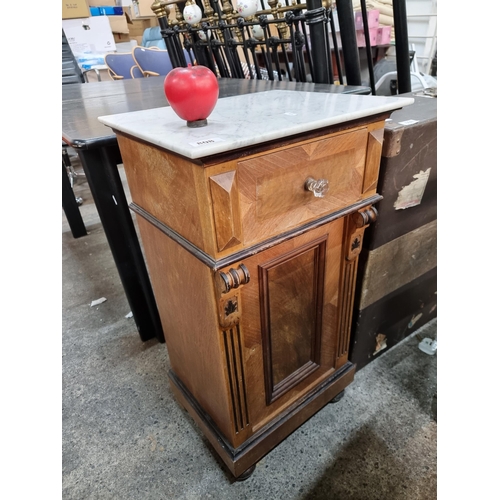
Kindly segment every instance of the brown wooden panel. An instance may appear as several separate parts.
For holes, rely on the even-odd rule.
[[[304,189],[305,182],[308,177],[319,179],[323,178],[329,180],[329,195],[334,196],[336,191],[343,194],[347,186],[351,195],[357,197],[359,193],[357,187],[356,177],[352,175],[352,167],[351,162],[354,152],[352,148],[336,154],[334,161],[330,155],[323,157],[309,153],[306,148],[299,148],[286,154],[295,155],[296,163],[288,166],[278,177],[272,168],[267,174],[261,175],[255,178],[256,198],[256,212],[257,220],[261,222],[273,217],[280,216],[303,205],[324,200],[317,200],[312,193]],[[332,161],[336,162],[334,175],[332,171]],[[310,160],[315,162],[306,166],[308,170],[304,171],[304,167]],[[279,155],[271,161],[280,161]]]
[[[437,266],[421,276],[388,294],[361,310],[355,308],[354,321],[355,325],[352,331],[349,360],[357,365],[358,370],[378,357],[403,340],[429,321],[437,316]]]
[[[369,252],[360,291],[360,310],[364,308],[427,272],[437,266],[437,221],[435,220],[427,224],[387,243]]]
[[[339,316],[339,329],[337,351],[337,360],[340,360],[338,365],[341,365],[345,362],[349,345],[349,336],[351,324],[351,320],[354,301],[354,290],[357,266],[357,258],[351,261],[345,260],[343,270],[341,288],[340,295],[341,293]]]
[[[268,404],[304,379],[313,371],[319,367],[322,307],[323,302],[324,268],[326,237],[324,237],[260,265],[259,270],[262,330],[265,361],[266,397]]]
[[[229,440],[233,442],[234,424],[232,415],[223,343],[218,324],[217,307],[213,291],[213,275],[210,269],[175,242],[141,217],[137,217],[138,222],[155,296],[162,298],[157,302],[164,332],[166,344],[172,369]]]
[[[279,416],[274,425],[262,428],[260,432],[236,449],[228,442],[212,420],[197,403],[184,385],[173,373],[169,372],[171,388],[177,399],[186,409],[201,429],[208,440],[234,475],[239,476],[259,460],[319,410],[327,404],[354,380],[355,368],[353,364],[347,363],[343,369],[333,374],[321,383],[316,385],[306,397],[298,400]]]
[[[365,163],[367,130],[362,129],[342,134],[238,162],[237,172],[242,215],[243,237],[245,246],[305,223],[318,217],[342,208],[360,199],[363,181]],[[310,177],[317,179],[328,179],[329,189],[324,197],[316,197],[304,188],[306,180]]]
[[[249,425],[249,421],[247,405],[247,393],[242,356],[240,326],[236,325],[232,328],[222,332],[224,341],[229,385],[230,387],[231,403],[233,411],[234,426],[235,434],[237,434],[243,430]]]
[[[251,278],[249,282],[238,289],[240,293],[241,321],[240,326],[242,337],[243,354],[247,391],[250,426],[253,434],[277,417],[280,412],[295,400],[310,391],[319,381],[333,373],[336,356],[338,316],[338,297],[344,218],[329,223],[244,259],[244,264],[248,269]],[[323,302],[321,314],[321,333],[316,335],[320,345],[320,353],[317,363],[320,366],[269,404],[266,399],[266,387],[264,373],[266,358],[263,348],[263,338],[261,322],[261,298],[259,272],[259,267],[287,255],[291,255],[300,249],[299,254],[309,245],[316,246],[325,238],[324,272],[318,269],[317,274],[323,273]],[[310,276],[307,282],[312,281]],[[227,272],[226,268],[222,271]]]
[[[241,228],[236,176],[236,171],[229,171],[210,177],[210,185],[212,200],[217,246],[219,251],[235,246],[241,242]]]
[[[170,373],[173,388],[236,476],[242,473],[353,380],[354,368],[347,359],[357,267],[365,225],[376,219],[376,211],[368,206],[380,199],[375,193],[385,115],[224,154],[192,161],[120,134],[120,146],[147,258],[148,265],[163,324],[172,369]],[[316,180],[329,181],[329,190],[318,198],[306,188]]]
[[[383,200],[377,204],[380,219],[369,229],[365,242],[370,250],[377,248],[438,218],[437,217],[437,99],[407,94],[415,100],[413,104],[391,114],[391,121],[387,121],[384,130],[384,143],[377,191],[383,196]],[[424,173],[428,176],[424,184],[417,180]],[[403,195],[413,191],[413,195],[409,198]],[[392,149],[396,143],[397,147],[393,153]],[[387,143],[389,151],[385,150]]]
[[[344,241],[344,253],[342,258],[341,273],[341,280],[339,288],[339,302],[338,331],[336,355],[335,367],[339,368],[347,362],[353,311],[354,306],[356,281],[359,260],[359,256],[361,251],[364,232],[370,223],[376,220],[377,212],[373,208],[369,207],[361,210],[357,213],[346,217]]]
[[[377,187],[382,147],[384,132],[384,127],[370,131],[368,135],[367,154],[365,173],[363,184],[363,194],[375,194]]]
[[[211,214],[209,208],[209,198],[203,169],[190,161],[157,148],[146,144],[137,147],[137,143],[125,136],[117,134],[118,141],[128,182],[130,188],[132,199],[137,205],[168,226],[199,248],[209,253],[213,252],[212,247],[213,243]]]

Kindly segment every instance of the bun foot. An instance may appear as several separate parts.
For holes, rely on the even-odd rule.
[[[330,401],[330,403],[336,403],[340,401],[344,396],[345,394],[345,390],[342,390],[341,392]]]
[[[236,481],[243,481],[249,478],[253,473],[256,467],[256,465],[253,465],[249,468],[242,474],[236,478]]]

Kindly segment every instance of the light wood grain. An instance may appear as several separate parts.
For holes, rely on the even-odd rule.
[[[366,128],[355,131],[339,134],[331,138],[318,140],[298,146],[267,154],[238,163],[238,178],[242,216],[244,244],[249,245],[287,230],[348,205],[360,199],[365,165],[365,149],[367,133]],[[310,192],[305,190],[305,181],[310,177],[317,179],[328,179],[329,189],[324,198],[317,198]]]
[[[181,247],[142,218],[137,218],[144,245],[144,250],[149,267],[152,284],[157,301],[172,369],[225,435],[231,439],[234,427],[226,369],[225,352],[218,326],[217,308],[213,291],[213,276],[211,270]]]
[[[212,220],[209,209],[208,190],[203,168],[195,163],[144,143],[138,148],[136,141],[117,132],[117,137],[133,201],[160,221],[168,226],[199,248],[208,253],[214,254],[214,241],[212,235]]]
[[[362,191],[363,195],[371,195],[376,193],[377,183],[379,174],[380,162],[384,133],[383,127],[370,131],[368,135],[367,154],[367,158]]]
[[[335,355],[336,321],[336,312],[338,307],[339,265],[342,248],[342,241],[344,221],[341,219],[276,246],[243,261],[252,276],[259,276],[259,266],[265,265],[278,257],[294,251],[322,237],[326,237],[325,272],[320,340],[319,368],[279,397],[272,404],[267,404],[266,393],[266,383],[263,372],[265,361],[261,324],[262,298],[258,279],[253,279],[241,289],[242,315],[241,324],[244,346],[244,356],[246,369],[247,385],[251,390],[248,394],[248,405],[251,424],[255,432],[314,386],[318,381],[333,371],[333,362]]]
[[[348,127],[325,131],[325,135],[289,140],[228,155],[192,161],[117,133],[144,246],[172,365],[171,381],[174,390],[235,476],[242,473],[351,382],[354,368],[347,360],[358,261],[366,224],[375,219],[377,211],[353,205],[376,194],[384,123],[379,117]],[[324,197],[316,197],[304,187],[308,177],[328,180],[329,189]]]
[[[219,252],[235,246],[241,243],[242,237],[237,181],[236,181],[236,171],[230,171],[216,175],[210,177],[210,187],[217,244],[217,248]]]

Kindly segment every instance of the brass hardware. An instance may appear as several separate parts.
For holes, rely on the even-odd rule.
[[[247,284],[250,280],[250,276],[248,270],[244,264],[240,264],[238,269],[230,268],[228,272],[218,272],[221,278],[223,283],[222,291],[225,293],[229,292],[232,289],[238,288],[241,284]]]
[[[167,19],[171,8],[161,2],[161,0],[155,0],[151,7],[150,7],[158,19],[166,17]]]
[[[179,33],[183,33],[185,39],[191,39],[192,33],[203,33],[207,36],[207,31],[211,33],[211,38],[217,46],[224,38],[220,23],[222,22],[226,28],[230,28],[239,43],[243,43],[242,28],[238,22],[239,15],[233,4],[236,4],[236,0],[218,0],[217,12],[213,9],[211,0],[201,0],[203,6],[199,5],[202,11],[202,18],[199,24],[194,24],[190,26],[185,22],[181,8],[192,3],[196,3],[195,0],[153,0],[151,8],[158,19],[165,18],[169,28],[174,29]],[[252,27],[257,27],[259,18],[264,16],[280,22],[275,23],[280,39],[286,39],[291,35],[285,13],[292,13],[307,12],[307,3],[303,0],[292,0],[289,5],[285,5],[281,0],[268,0],[268,8],[259,10],[251,17],[244,19],[248,22],[253,23]],[[335,5],[335,0],[322,0],[324,7],[332,10]],[[265,37],[254,32],[253,36],[262,43]],[[169,15],[172,9],[175,13],[175,18]]]
[[[329,185],[328,180],[324,179],[320,179],[316,180],[310,177],[306,179],[305,185],[305,189],[312,192],[315,197],[324,197],[326,193],[327,193],[329,189]]]

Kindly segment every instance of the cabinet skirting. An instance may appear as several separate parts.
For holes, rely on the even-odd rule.
[[[276,418],[257,432],[240,447],[234,448],[229,444],[212,419],[204,410],[172,370],[168,371],[172,389],[178,399],[204,433],[235,477],[240,475],[268,453],[283,440],[341,392],[354,380],[355,364],[348,362],[311,391],[293,403]]]

